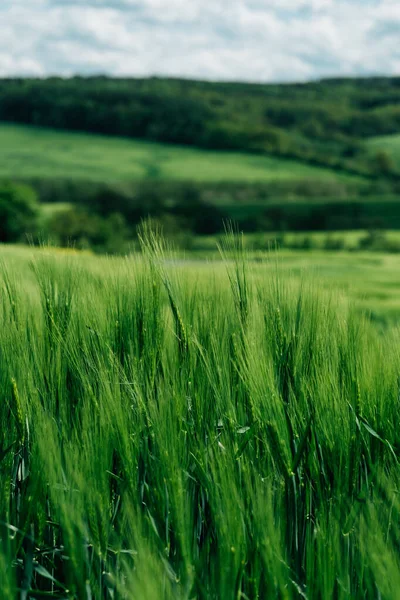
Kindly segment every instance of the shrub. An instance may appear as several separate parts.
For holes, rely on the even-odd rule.
[[[389,154],[385,151],[381,150],[376,153],[373,159],[372,164],[372,168],[374,172],[378,175],[382,176],[386,176],[391,174],[395,172],[396,168],[393,160]]]
[[[398,240],[388,239],[387,235],[385,232],[377,230],[371,230],[367,232],[366,236],[359,240],[359,249],[364,250],[369,250],[381,252],[400,253],[400,244]]]
[[[90,248],[99,251],[103,251],[117,253],[124,250],[129,236],[129,232],[124,217],[118,213],[114,213],[107,217],[103,217],[99,215],[90,213],[83,209],[77,208],[72,208],[69,210],[55,215],[51,220],[49,224],[49,232],[58,244],[65,247],[73,245],[81,249]]]
[[[345,242],[344,238],[340,237],[333,237],[329,235],[325,238],[324,245],[324,249],[326,250],[335,251],[339,251],[344,249],[345,247]]]
[[[21,240],[25,235],[35,233],[36,229],[39,212],[39,206],[35,192],[29,186],[18,184],[8,183],[0,184],[0,242],[16,242]]]

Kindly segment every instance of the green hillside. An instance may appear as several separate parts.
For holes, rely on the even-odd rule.
[[[0,121],[75,131],[96,133],[191,146],[199,148],[257,153],[295,159],[307,163],[375,177],[388,175],[381,167],[381,160],[375,161],[365,153],[365,140],[372,137],[400,133],[400,78],[333,79],[302,84],[266,84],[218,83],[173,79],[148,78],[144,79],[116,79],[105,77],[75,77],[67,79],[54,77],[47,79],[0,79]]]
[[[50,207],[45,225],[30,223],[29,234],[37,234],[42,229],[60,245],[76,244],[80,247],[122,251],[135,236],[138,224],[149,216],[158,220],[171,236],[209,235],[221,233],[227,221],[232,221],[243,231],[249,233],[400,229],[400,164],[397,157],[400,131],[400,78],[342,79],[283,85],[255,85],[160,79],[113,79],[105,77],[77,77],[66,79],[53,77],[49,79],[0,79],[0,179],[30,185],[41,205],[61,203],[72,208],[65,215]],[[20,241],[26,229],[14,226],[15,216],[8,209],[10,222],[0,234],[4,240]],[[20,192],[3,188],[3,204],[7,207],[8,197],[19,197]]]
[[[210,182],[267,182],[273,180],[332,180],[355,181],[357,177],[339,174],[332,170],[287,159],[234,152],[203,150],[187,147],[98,135],[61,131],[25,126],[0,124],[0,177],[21,178],[57,178],[104,182],[152,180]]]

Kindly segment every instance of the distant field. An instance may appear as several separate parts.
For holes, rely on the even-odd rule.
[[[400,134],[392,135],[371,138],[368,143],[370,149],[374,151],[378,151],[383,150],[388,153],[395,163],[396,167],[400,168]]]
[[[2,124],[0,128],[0,177],[39,178],[64,178],[97,181],[180,180],[190,180],[200,182],[240,181],[245,182],[265,182],[273,180],[329,179],[354,180],[352,177],[338,174],[328,169],[310,166],[295,161],[248,154],[230,152],[204,151],[191,148],[102,136],[65,132],[25,126],[18,126]]]
[[[331,253],[318,251],[305,252],[301,251],[284,251],[279,254],[278,262],[293,275],[300,277],[307,273],[312,273],[326,289],[331,291],[335,289],[342,291],[351,301],[356,308],[367,312],[373,320],[383,322],[395,320],[398,324],[400,317],[400,255],[394,255],[357,252],[353,254],[336,252]]]
[[[367,230],[350,230],[348,231],[314,231],[290,232],[284,233],[283,238],[285,247],[296,245],[300,249],[301,244],[307,239],[310,243],[310,250],[329,250],[328,257],[334,256],[343,256],[343,253],[332,252],[334,243],[341,244],[337,250],[343,250],[348,262],[352,262],[352,253],[358,251],[360,241],[368,235]],[[244,243],[247,251],[254,252],[261,249],[273,248],[277,239],[282,238],[282,233],[276,232],[268,232],[264,233],[250,233],[244,234]],[[217,242],[223,236],[199,236],[194,238],[193,249],[207,251],[215,253],[217,247]],[[400,231],[396,230],[386,230],[384,233],[384,239],[391,243],[400,245]],[[70,205],[57,205],[49,204],[44,206],[44,211],[49,215],[53,214],[54,210],[65,210]]]
[[[263,252],[255,250],[255,236],[247,234],[244,238],[253,273],[260,282],[271,277],[275,272],[278,264],[281,275],[286,274],[298,280],[305,276],[329,291],[335,290],[348,298],[357,310],[365,311],[380,322],[393,322],[400,323],[400,254],[393,254],[374,252],[349,251],[366,232],[335,232],[331,234],[332,239],[344,239],[346,251],[323,251],[323,245],[327,234],[315,233],[288,234],[286,238],[300,241],[306,237],[312,240],[313,250],[296,250],[284,249],[279,251]],[[177,266],[184,274],[189,268],[203,284],[208,276],[210,269],[223,278],[224,269],[218,249],[216,237],[199,237],[194,240],[193,251],[178,252]],[[39,256],[41,252],[23,246],[0,245],[0,261],[5,261],[21,274],[29,286],[33,276],[28,267],[31,256]],[[111,264],[120,264],[120,258],[99,257],[76,251],[76,260],[101,274],[109,269]],[[65,254],[70,255],[73,251],[64,249],[55,249],[50,252],[60,257]],[[400,232],[387,232],[388,239],[400,242]],[[268,234],[271,240],[275,234]]]
[[[281,272],[289,273],[296,278],[300,278],[307,274],[318,280],[319,285],[331,291],[335,289],[345,294],[358,310],[366,311],[372,319],[380,322],[393,321],[400,322],[400,255],[357,251],[322,251],[327,235],[319,233],[300,234],[288,234],[286,239],[299,242],[306,238],[312,240],[313,250],[281,250],[276,253],[257,252],[253,250],[255,246],[255,236],[245,236],[245,243],[251,258],[259,264],[255,269],[261,279],[275,270],[276,264],[280,265]],[[346,249],[355,248],[360,238],[366,235],[366,232],[333,232],[329,237],[334,240],[343,239]],[[388,240],[400,242],[399,232],[387,232]],[[210,248],[215,246],[215,241],[209,238]],[[204,244],[204,240],[199,240],[199,244]]]

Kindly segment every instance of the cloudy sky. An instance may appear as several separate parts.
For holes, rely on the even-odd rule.
[[[0,76],[103,73],[115,75],[166,75],[213,79],[256,81],[299,81],[333,75],[400,74],[400,0],[89,0],[0,0]]]

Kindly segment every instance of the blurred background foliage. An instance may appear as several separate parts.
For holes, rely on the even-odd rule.
[[[228,220],[236,223],[239,229],[254,236],[272,231],[281,245],[287,232],[327,232],[327,250],[331,232],[369,231],[363,248],[381,247],[386,236],[375,232],[400,228],[400,78],[334,79],[304,84],[260,85],[165,79],[112,79],[105,77],[74,77],[69,79],[55,78],[45,79],[0,79],[0,119],[3,137],[2,154],[10,175],[0,186],[1,242],[17,242],[26,239],[52,238],[57,245],[73,245],[101,252],[123,252],[135,242],[138,223],[150,216],[162,226],[165,234],[187,249],[194,246],[197,236],[219,236]],[[132,146],[145,168],[136,173],[135,157],[130,158],[131,146],[122,149],[110,143],[113,138],[150,141],[154,146]],[[63,149],[64,176],[55,171],[56,152]],[[64,139],[62,130],[96,135]],[[252,155],[254,164],[249,163],[241,181],[238,168]],[[101,155],[114,169],[111,180]],[[48,138],[46,131],[58,131],[60,137]],[[195,148],[207,150],[208,154],[193,154]],[[311,234],[303,247],[313,246]],[[72,159],[75,151],[81,172]],[[17,137],[30,130],[32,137]],[[117,170],[125,159],[125,172]],[[263,169],[271,170],[264,181]],[[397,251],[393,244],[386,244],[391,251]],[[79,147],[87,163],[81,162]]]

